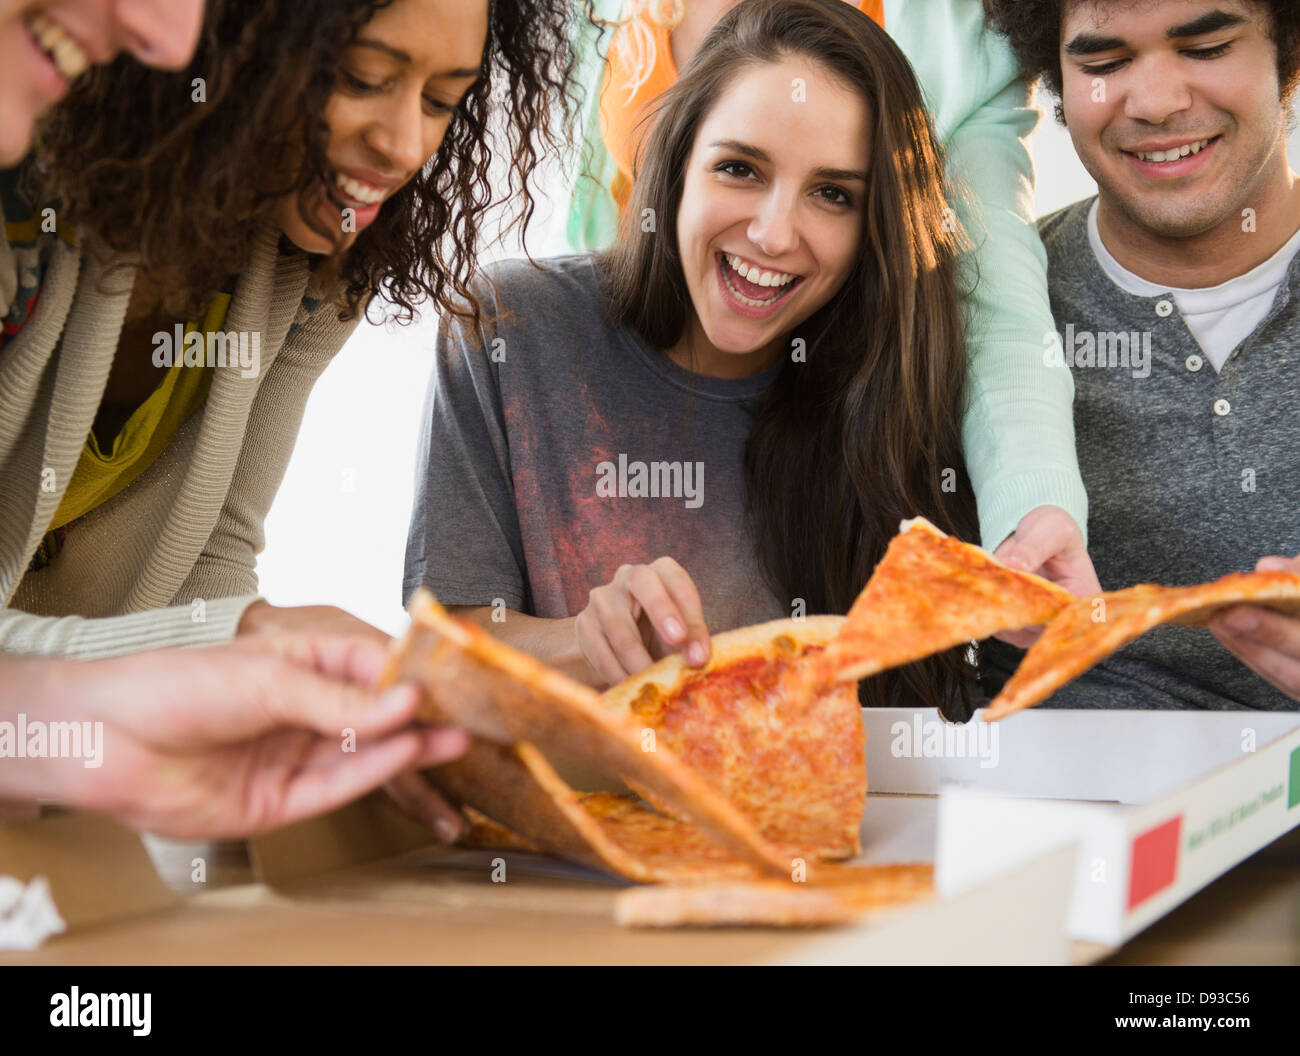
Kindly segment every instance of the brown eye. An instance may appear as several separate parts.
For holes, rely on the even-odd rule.
[[[852,205],[852,198],[843,188],[833,185],[826,185],[818,189],[817,194],[822,200],[834,205]]]
[[[715,171],[724,172],[728,175],[741,179],[753,174],[753,170],[751,166],[746,163],[738,161],[726,161],[715,167]]]

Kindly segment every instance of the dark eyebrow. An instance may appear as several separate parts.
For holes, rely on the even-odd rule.
[[[849,170],[829,168],[819,168],[814,173],[818,178],[843,181],[855,181],[866,182],[868,174],[859,170]]]
[[[1125,46],[1125,41],[1118,37],[1106,37],[1082,31],[1066,44],[1064,49],[1067,54],[1081,56],[1121,49]]]
[[[1169,28],[1166,33],[1167,40],[1175,40],[1199,36],[1245,24],[1248,20],[1243,16],[1215,9],[1187,23]],[[1121,37],[1105,36],[1081,31],[1065,47],[1065,52],[1070,55],[1087,55],[1122,49],[1128,45]]]
[[[352,46],[369,48],[385,54],[402,64],[408,65],[412,62],[412,58],[408,53],[376,40],[359,38],[352,41]],[[477,78],[481,71],[476,68],[461,67],[438,72],[435,76],[443,78]]]
[[[1171,40],[1198,36],[1229,28],[1234,28],[1248,22],[1244,16],[1219,10],[1214,10],[1182,25],[1170,28],[1167,32],[1167,38]]]
[[[735,152],[765,163],[771,163],[772,159],[766,152],[757,147],[734,140],[720,140],[714,142],[709,146]],[[830,168],[819,168],[814,173],[818,178],[847,181],[853,180],[866,182],[868,176],[864,171]]]
[[[733,151],[761,161],[770,163],[772,159],[766,152],[761,149],[739,141],[729,139],[716,141],[710,146]]]
[[[385,54],[403,64],[410,64],[412,60],[409,54],[384,43],[374,40],[358,38],[352,42],[352,46],[369,48]]]

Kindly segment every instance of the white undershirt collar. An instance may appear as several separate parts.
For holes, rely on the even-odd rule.
[[[1172,296],[1188,328],[1218,371],[1237,347],[1257,329],[1269,312],[1280,288],[1287,278],[1292,260],[1300,250],[1300,229],[1270,258],[1250,271],[1213,287],[1198,289],[1183,289],[1156,285],[1129,270],[1119,263],[1103,243],[1098,224],[1099,203],[1097,199],[1089,210],[1088,233],[1092,251],[1104,273],[1119,287],[1132,295],[1146,297]]]

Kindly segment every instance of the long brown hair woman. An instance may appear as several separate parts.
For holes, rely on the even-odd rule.
[[[900,51],[870,19],[840,0],[749,0],[719,22],[659,109],[620,239],[607,254],[501,266],[489,292],[497,318],[481,329],[454,321],[444,327],[431,396],[422,479],[408,546],[406,590],[425,584],[499,634],[596,685],[612,683],[678,648],[696,665],[708,659],[708,632],[796,613],[845,612],[903,517],[921,514],[967,538],[975,531],[973,500],[963,475],[958,430],[966,365],[956,230],[946,217],[941,157],[914,76]],[[868,703],[918,702],[954,710],[966,659],[956,654],[867,683]]]

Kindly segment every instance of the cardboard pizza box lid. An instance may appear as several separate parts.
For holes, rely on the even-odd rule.
[[[1070,938],[1117,947],[1234,866],[1300,824],[1300,713],[1030,710],[993,725],[976,721],[950,730],[931,709],[886,709],[867,715],[869,777],[874,790],[897,788],[940,793],[935,860],[937,886],[943,894],[954,895],[1065,842],[1081,842],[1067,927]]]
[[[53,811],[38,819],[0,824],[0,874],[28,883],[40,875],[47,880],[55,907],[70,931],[108,921],[175,908],[183,899],[162,881],[140,839],[134,832],[107,819],[88,814]]]

